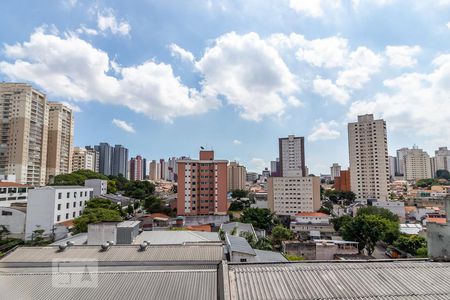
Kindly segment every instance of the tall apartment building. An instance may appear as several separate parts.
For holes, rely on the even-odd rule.
[[[356,195],[357,200],[365,201],[369,199],[387,200],[388,196],[389,170],[386,124],[384,120],[375,120],[372,114],[358,116],[358,122],[348,124],[349,152],[351,186],[352,190]]]
[[[350,175],[350,171],[346,170],[341,170],[339,176],[335,177],[334,182],[334,186],[335,190],[344,192],[348,192],[351,191]]]
[[[396,161],[397,165],[396,172],[396,176],[404,176],[405,173],[404,158],[406,154],[409,149],[406,147],[402,147],[404,148],[399,149],[396,151],[397,155],[397,159]]]
[[[389,156],[389,169],[390,173],[389,174],[391,179],[393,179],[396,175],[398,173],[397,170],[397,158],[394,156]]]
[[[268,182],[268,206],[271,211],[278,215],[294,216],[298,213],[303,212],[314,212],[320,209],[321,204],[320,201],[320,177],[310,176],[312,177],[269,177]]]
[[[284,177],[297,176],[307,176],[306,171],[305,161],[304,142],[304,137],[295,137],[294,135],[290,135],[286,138],[279,138],[279,148],[280,170],[280,176]]]
[[[124,147],[121,145],[115,145],[113,149],[112,162],[112,175],[117,176],[121,174],[125,177],[129,176],[128,175],[128,149]]]
[[[439,149],[435,151],[435,156],[432,160],[432,177],[435,177],[438,170],[446,170],[450,172],[450,150],[446,147],[439,147]]]
[[[210,215],[214,214],[225,215],[227,212],[227,160],[214,160],[214,151],[200,151],[199,160],[195,160],[187,159],[178,161],[178,174],[177,215]]]
[[[247,171],[246,173],[246,167],[240,165],[236,162],[230,162],[227,168],[227,172],[228,180],[227,178],[228,191],[236,190],[239,189],[241,190],[245,188]]]
[[[94,162],[93,171],[97,172],[97,173],[99,172],[100,164],[100,153],[93,147],[89,146],[85,146],[85,149],[94,156]]]
[[[94,148],[99,154],[99,172],[107,176],[112,175],[112,164],[113,148],[107,143],[101,143],[98,145],[94,146]]]
[[[137,180],[139,181],[144,179],[145,168],[146,160],[141,157],[143,156],[138,155],[134,158],[131,158],[130,163],[130,180]]]
[[[98,152],[94,150],[88,150],[84,148],[76,147],[73,148],[72,161],[72,171],[85,170],[90,170],[96,172],[98,172],[97,164],[96,163],[96,159]]]
[[[276,158],[276,160],[270,162],[270,166],[271,176],[276,177],[277,177],[281,176],[280,163],[280,162],[279,158]]]
[[[49,112],[48,138],[47,151],[47,180],[50,180],[51,178],[60,174],[67,174],[72,172],[72,152],[74,136],[74,118],[72,109],[61,103],[48,102]]]
[[[160,178],[164,180],[170,181],[170,175],[169,162],[167,162],[163,159],[160,159]],[[169,160],[170,162],[170,159]]]
[[[428,154],[421,149],[416,148],[418,147],[413,147],[413,149],[409,149],[404,157],[404,164],[405,172],[404,176],[406,180],[418,180],[420,179],[431,178],[431,167],[430,158]]]
[[[161,179],[160,174],[161,176],[161,167],[160,163],[155,160],[152,160],[149,165],[149,179],[155,181]]]
[[[35,89],[30,85],[22,83],[0,83],[0,115],[2,120],[0,123],[0,174],[7,174],[16,175],[16,183],[38,186],[44,186],[46,182],[47,149],[48,129],[48,107],[46,95]]]
[[[333,163],[333,164],[330,168],[331,180],[335,180],[335,176],[336,177],[340,176],[341,166],[337,163]]]

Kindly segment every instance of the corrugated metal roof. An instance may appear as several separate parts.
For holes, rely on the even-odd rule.
[[[238,232],[238,234],[241,232],[249,232],[254,234],[254,230],[252,224],[237,222],[232,222],[230,223],[225,223],[221,225],[221,229],[226,232],[226,233],[231,234],[235,227]]]
[[[238,299],[342,299],[388,299],[393,300],[450,299],[450,263],[398,261],[400,262],[332,263],[298,263],[276,264],[229,264],[229,275],[231,294]]]
[[[77,259],[93,259],[99,262],[120,262],[124,263],[137,262],[218,262],[222,260],[223,256],[223,248],[221,244],[202,244],[200,245],[172,245],[160,246],[156,245],[147,247],[146,251],[139,251],[138,245],[118,245],[112,246],[106,251],[100,251],[100,246],[91,246],[87,245],[79,246],[71,246],[60,252],[58,247],[54,246],[50,247],[20,247],[0,260],[0,266],[6,263],[20,265],[30,263],[43,264],[50,263],[55,259],[66,259],[70,260]]]
[[[59,300],[78,299],[88,300],[92,299],[99,300],[124,299],[156,299],[160,300],[189,299],[196,299],[203,300],[217,299],[217,270],[183,270],[171,271],[166,270],[160,271],[116,272],[82,273],[90,278],[98,278],[97,286],[94,279],[92,287],[76,287],[77,281],[73,280],[73,288],[69,282],[67,287],[58,287],[58,283],[65,283],[70,275],[80,276],[80,273],[62,273],[26,274],[22,273],[8,274],[0,274],[0,282],[1,298],[10,300],[35,299]]]
[[[252,255],[256,255],[255,251],[254,250],[250,245],[245,238],[226,234],[226,241],[230,251],[235,252],[243,253]]]
[[[145,241],[149,241],[151,245],[173,245],[186,243],[205,242],[221,242],[221,241],[217,232],[208,232],[186,231],[144,231],[137,236],[133,244],[139,244]]]
[[[256,256],[255,258],[257,262],[288,262],[288,260],[279,252],[269,251],[254,249]]]

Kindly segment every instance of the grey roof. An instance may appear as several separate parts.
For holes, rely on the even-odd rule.
[[[257,262],[288,262],[288,260],[279,252],[270,251],[254,249],[256,256],[255,258]]]
[[[221,225],[221,229],[226,232],[226,233],[231,234],[235,227],[237,229],[237,233],[239,236],[240,232],[249,232],[255,234],[254,228],[253,228],[252,224],[237,222],[233,222],[229,223],[225,223]]]
[[[48,189],[87,189],[94,190],[90,187],[81,186],[75,185],[62,185],[56,186],[58,185],[53,185],[51,186],[47,186],[35,188],[35,190]]]
[[[202,300],[217,299],[217,270],[166,270],[162,271],[115,272],[73,273],[59,273],[53,274],[49,273],[29,274],[25,273],[5,274],[0,274],[0,288],[3,299],[13,300],[18,299],[44,299],[53,300],[70,299],[99,300],[122,299],[156,299],[160,300],[187,299],[198,299]],[[91,286],[77,287],[80,277],[92,279]],[[67,287],[60,287],[59,284],[67,284],[70,277],[72,284]]]
[[[63,245],[67,243],[69,241],[73,242],[76,245],[82,245],[87,243],[87,233],[83,232],[72,236],[70,237],[59,240],[49,245]]]
[[[136,238],[134,242],[135,244],[139,244],[147,240],[152,245],[166,245],[173,244],[171,245],[189,243],[221,242],[218,233],[214,232],[183,231],[144,231],[139,234]]]
[[[388,300],[450,299],[450,263],[400,261],[396,262],[389,262],[305,263],[265,264],[229,264],[230,293],[237,299],[341,299]]]
[[[243,253],[251,255],[256,255],[255,251],[250,245],[245,238],[232,235],[226,234],[226,240],[228,247],[230,251],[235,252]]]
[[[140,224],[141,221],[124,221],[119,223],[118,222],[117,227],[134,227]]]
[[[55,260],[67,260],[78,261],[88,259],[96,260],[100,265],[109,265],[120,264],[124,265],[160,263],[170,264],[171,263],[217,263],[221,261],[223,257],[223,248],[221,244],[199,244],[197,245],[170,245],[162,246],[154,245],[148,246],[145,251],[139,251],[138,245],[118,245],[112,246],[106,251],[101,251],[99,246],[92,246],[88,245],[67,247],[64,251],[59,251],[59,248],[55,246],[45,247],[20,247],[0,260],[0,267],[21,266],[47,266]]]

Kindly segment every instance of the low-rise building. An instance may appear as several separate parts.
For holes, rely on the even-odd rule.
[[[0,207],[0,225],[5,226],[8,231],[8,234],[14,237],[23,238],[25,231],[26,212],[27,208],[26,209],[26,204],[13,204],[9,207]]]
[[[400,201],[375,201],[371,204],[375,207],[383,208],[388,210],[399,217],[401,221],[405,219],[405,207],[404,202]]]
[[[323,213],[317,212],[309,213],[305,212],[303,213],[298,213],[295,217],[295,221],[290,222],[290,229],[295,233],[299,235],[304,239],[315,238],[331,238],[335,231],[333,225],[330,221],[331,221],[331,216]]]
[[[87,179],[89,180],[85,180],[85,187],[92,188],[93,190],[93,197],[101,196],[107,194],[107,188],[108,182],[107,180],[97,179]]]
[[[337,240],[313,240],[304,242],[296,241],[282,241],[282,250],[284,253],[303,257],[307,260],[334,260],[339,255],[355,255],[355,256],[359,254],[358,247],[358,242]]]
[[[8,182],[0,181],[0,206],[9,207],[13,203],[27,203],[29,185],[20,184],[13,182]]]
[[[88,225],[87,245],[100,245],[106,242],[112,242],[115,244],[132,244],[136,238],[139,233],[139,227],[140,221],[125,221],[121,222],[110,222],[92,223]]]
[[[287,260],[282,254],[278,252],[268,251],[253,249],[250,245],[245,238],[228,234],[225,235],[226,249],[230,262],[287,262]]]
[[[69,228],[73,225],[72,222],[74,218],[81,216],[86,203],[92,196],[93,189],[80,186],[45,186],[47,187],[36,188],[29,191],[26,222],[25,239],[29,240],[33,238],[33,232],[38,229],[44,229],[44,235],[55,234],[55,226],[62,225]]]

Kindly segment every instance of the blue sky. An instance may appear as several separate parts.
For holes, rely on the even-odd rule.
[[[249,170],[259,171],[277,156],[277,138],[293,134],[306,137],[306,163],[312,173],[327,173],[333,161],[348,166],[348,153],[346,123],[356,120],[358,114],[373,113],[387,121],[389,153],[394,154],[396,149],[415,144],[431,153],[439,146],[450,146],[448,118],[450,111],[450,0],[258,0],[86,1],[78,0],[45,1],[8,1],[2,4],[0,15],[0,80],[28,82],[48,94],[49,100],[66,102],[75,108],[75,145],[82,146],[106,142],[126,145],[132,155],[141,154],[150,160],[185,155],[196,157],[200,145],[215,149],[217,158],[241,161]]]

